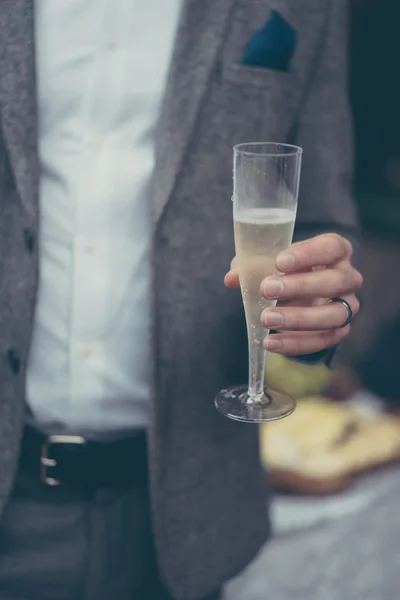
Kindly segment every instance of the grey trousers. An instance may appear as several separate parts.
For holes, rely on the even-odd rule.
[[[93,494],[74,493],[61,488],[50,488],[43,486],[30,474],[19,474],[13,494],[0,523],[0,600],[170,600],[159,579],[154,553],[149,512],[149,499],[147,489],[117,490],[102,490]],[[220,598],[218,594],[208,600]]]

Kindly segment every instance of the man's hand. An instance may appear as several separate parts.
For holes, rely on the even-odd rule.
[[[267,299],[278,300],[277,308],[269,308],[263,311],[261,320],[266,329],[273,329],[278,331],[276,335],[266,337],[265,348],[269,351],[289,355],[311,354],[333,346],[342,340],[350,332],[350,325],[342,328],[348,317],[348,311],[342,303],[327,303],[330,299],[339,297],[347,301],[355,316],[360,308],[356,295],[362,284],[362,276],[351,264],[352,247],[349,241],[335,234],[324,234],[309,240],[295,244],[285,251],[279,254],[276,260],[276,268],[282,275],[275,275],[264,279],[261,285],[261,293]],[[230,288],[239,288],[239,277],[235,258],[231,266],[231,271],[225,276],[225,285]]]

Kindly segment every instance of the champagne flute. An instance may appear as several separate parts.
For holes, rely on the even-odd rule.
[[[276,305],[276,301],[263,299],[259,286],[266,277],[276,274],[275,261],[277,255],[291,245],[296,215],[302,156],[302,149],[293,145],[274,143],[250,143],[234,146],[234,183],[233,204],[234,232],[237,261],[247,326],[249,353],[249,386],[238,386],[222,390],[215,399],[216,408],[224,415],[237,421],[257,423],[280,419],[292,413],[296,405],[295,400],[284,392],[268,387],[265,382],[265,365],[267,354],[263,346],[264,337],[270,332],[265,330],[260,320],[263,309]]]

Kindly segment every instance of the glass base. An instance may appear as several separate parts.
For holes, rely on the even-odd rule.
[[[217,396],[215,400],[215,405],[218,411],[228,418],[241,422],[254,423],[261,423],[281,419],[292,414],[296,407],[296,401],[290,396],[284,392],[272,388],[266,387],[264,391],[264,397],[259,401],[254,401],[249,397],[247,386],[236,386],[221,391]]]

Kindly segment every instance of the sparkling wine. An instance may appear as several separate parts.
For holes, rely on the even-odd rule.
[[[260,322],[261,313],[266,308],[274,305],[275,301],[267,300],[263,298],[260,292],[260,285],[263,279],[276,273],[275,260],[278,253],[285,249],[291,244],[295,220],[295,212],[287,209],[263,208],[241,210],[235,216],[234,221],[235,243],[242,294],[246,317],[250,354],[262,352],[262,343],[266,333]],[[250,364],[257,365],[256,372],[249,374],[259,389],[262,384],[259,380],[263,378],[263,360],[261,366],[259,360],[250,360]]]

